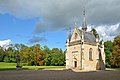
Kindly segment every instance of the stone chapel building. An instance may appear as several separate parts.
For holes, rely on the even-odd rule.
[[[71,33],[69,35],[66,42],[66,51],[67,49],[66,54],[66,69],[73,69],[88,70],[104,70],[105,68],[104,63],[105,65],[105,57],[104,48],[104,44],[103,40],[101,44],[99,41],[99,38],[95,38],[95,37],[92,32],[87,32],[87,26],[85,16],[85,11],[83,11],[83,20],[82,27],[81,31],[75,24],[75,27]]]

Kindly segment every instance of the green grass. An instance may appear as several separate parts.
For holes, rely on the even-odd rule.
[[[0,67],[7,66],[16,66],[16,63],[10,63],[0,62]]]
[[[22,66],[22,69],[25,70],[35,70],[48,69],[59,69],[57,68],[62,69],[66,67],[64,66]],[[16,70],[16,63],[10,63],[0,62],[0,71],[5,70]]]
[[[16,63],[10,63],[0,62],[0,70],[15,70],[16,68]]]
[[[120,68],[111,68],[115,70],[120,70]]]
[[[23,66],[23,69],[35,70],[48,69],[56,69],[61,68],[61,69],[66,67],[62,66]]]

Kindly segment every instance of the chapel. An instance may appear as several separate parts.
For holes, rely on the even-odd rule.
[[[95,37],[93,33],[94,32],[88,32],[87,29],[87,27],[85,13],[85,9],[83,12],[83,16],[82,29],[80,29],[76,26],[78,25],[75,25],[73,30],[70,33],[66,41],[66,69],[72,69],[87,70],[105,70],[105,58],[104,47],[104,43],[102,40],[100,44],[99,37]]]

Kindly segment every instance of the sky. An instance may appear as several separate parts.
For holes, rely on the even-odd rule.
[[[61,48],[65,51],[65,43],[68,35],[70,31],[70,28],[74,28],[74,23],[77,23],[78,28],[81,28],[83,16],[82,15],[83,7],[85,7],[86,15],[86,19],[88,30],[90,32],[91,28],[95,28],[99,34],[100,35],[100,39],[102,39],[105,41],[110,40],[114,40],[114,36],[120,35],[120,0],[0,0],[0,44],[1,46],[11,44],[21,43],[30,46],[35,44],[39,44],[42,46],[47,45],[50,49],[55,48]]]

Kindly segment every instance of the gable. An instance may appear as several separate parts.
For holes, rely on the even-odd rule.
[[[70,42],[72,42],[76,41],[81,40],[81,36],[78,29],[76,28],[73,30],[73,34],[72,32]]]
[[[74,28],[73,32],[71,33],[73,34],[69,34],[68,39],[70,42],[73,42],[81,40],[82,31],[80,29]],[[92,43],[92,44],[96,43],[96,39],[94,35],[92,33],[88,32],[84,32],[84,41],[88,43]]]

